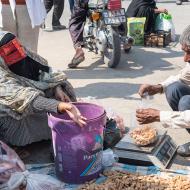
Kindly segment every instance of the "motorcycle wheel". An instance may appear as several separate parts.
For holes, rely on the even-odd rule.
[[[111,27],[110,27],[107,32],[108,44],[108,45],[105,51],[104,52],[104,63],[108,64],[108,67],[113,68],[114,68],[119,64],[121,56],[121,43],[120,38],[116,31]]]

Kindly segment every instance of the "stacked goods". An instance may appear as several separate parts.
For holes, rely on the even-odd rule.
[[[117,171],[109,171],[104,173],[105,176],[107,176],[107,180],[103,183],[99,184],[91,183],[90,182],[81,187],[80,190],[189,190],[190,188],[190,180],[186,177],[182,176],[178,176],[170,178],[165,178],[154,175],[146,175],[134,174],[125,172]]]
[[[149,126],[145,125],[146,126],[135,128],[130,134],[130,135],[134,140],[137,145],[144,146],[148,145],[155,142],[157,138],[157,133],[156,129],[153,128]]]
[[[144,46],[155,47],[166,47],[171,41],[171,32],[163,31],[156,31],[156,33],[146,34],[144,36]]]

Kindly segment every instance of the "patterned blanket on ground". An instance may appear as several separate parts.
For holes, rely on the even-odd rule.
[[[145,175],[155,174],[160,176],[164,176],[168,175],[172,176],[179,175],[189,175],[190,177],[190,170],[178,170],[167,172],[158,168],[154,166],[150,166],[146,167],[142,166],[138,166],[123,164],[119,163],[115,163],[114,162],[113,167],[107,169],[123,171],[127,171],[133,173],[139,173]],[[54,177],[55,177],[54,164],[36,164],[34,165],[27,165],[28,170],[33,173],[37,173],[50,175]],[[65,184],[64,185],[64,190],[77,190],[80,186],[81,185]],[[96,181],[96,183],[100,183],[104,181],[105,179],[105,177],[101,176],[103,177],[99,177]]]

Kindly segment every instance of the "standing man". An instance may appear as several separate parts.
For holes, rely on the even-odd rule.
[[[44,2],[47,13],[51,10],[54,5],[52,20],[52,29],[55,30],[62,30],[66,29],[66,26],[62,25],[61,26],[60,19],[61,18],[64,8],[64,0],[44,0]]]
[[[86,20],[88,9],[88,0],[75,0],[71,18],[69,24],[69,29],[70,33],[73,43],[75,50],[75,54],[71,61],[68,65],[69,68],[76,68],[79,64],[85,60],[84,52],[82,48],[84,44],[83,43],[83,33],[84,25]]]
[[[166,81],[156,85],[152,85],[146,84],[140,86],[139,93],[142,98],[144,93],[149,93],[147,94],[152,95],[165,92],[166,98],[169,104],[173,111],[162,111],[150,108],[148,109],[141,109],[137,110],[136,115],[138,120],[140,124],[145,124],[157,121],[162,123],[163,127],[180,128],[178,127],[185,128],[190,129],[190,25],[184,31],[180,38],[180,42],[182,46],[182,50],[184,51],[184,61],[188,63],[186,66],[178,75],[169,77]],[[184,156],[190,156],[190,142],[183,145],[179,146],[178,153]]]
[[[0,0],[0,31],[9,31],[16,35],[22,43],[22,44],[30,49],[35,52],[37,52],[38,41],[39,33],[39,27],[44,21],[46,17],[46,11],[44,5],[43,0]]]

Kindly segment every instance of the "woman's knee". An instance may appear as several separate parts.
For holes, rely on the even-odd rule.
[[[178,106],[178,110],[181,111],[190,110],[190,95],[186,95],[182,97],[179,102]]]

